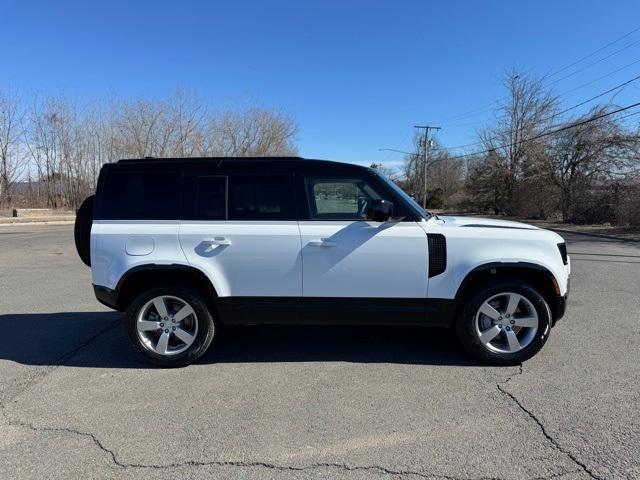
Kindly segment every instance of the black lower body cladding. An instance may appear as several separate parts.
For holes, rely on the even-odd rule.
[[[93,285],[95,295],[98,301],[104,305],[115,310],[118,310],[117,305],[117,291],[106,287],[97,285]]]
[[[379,298],[354,298],[296,297],[224,297],[217,300],[222,323],[233,324],[298,324],[321,325],[405,325],[428,326],[451,326],[456,308],[456,301],[447,299]]]
[[[451,325],[456,309],[457,304],[455,300],[443,299],[369,298],[327,298],[309,297],[305,298],[287,297],[222,297],[217,299],[216,304],[221,323],[226,324],[262,324],[369,325],[399,325],[434,326],[445,327]],[[93,285],[94,293],[99,302],[112,309],[123,310],[118,303],[118,291],[103,286]]]

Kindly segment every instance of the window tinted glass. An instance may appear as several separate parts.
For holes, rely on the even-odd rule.
[[[305,181],[310,205],[311,217],[317,219],[364,220],[373,200],[386,198],[362,178],[354,177],[306,177]]]
[[[101,218],[105,219],[120,220],[134,219],[138,220],[153,219],[179,219],[180,191],[181,176],[179,171],[147,172],[124,172],[112,171],[107,175],[100,204]]]
[[[293,203],[291,181],[289,177],[265,177],[229,176],[229,220],[260,220],[283,219],[293,219]]]
[[[197,183],[196,210],[196,218],[204,220],[222,220],[226,219],[226,193],[227,181],[226,177],[199,177]]]

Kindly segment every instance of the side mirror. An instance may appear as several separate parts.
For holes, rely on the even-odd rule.
[[[377,199],[373,201],[371,206],[367,212],[367,218],[377,222],[385,222],[390,219],[393,215],[393,203],[389,201],[382,199]]]

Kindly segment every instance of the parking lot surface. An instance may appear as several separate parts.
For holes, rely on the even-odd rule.
[[[259,327],[229,330],[195,366],[164,371],[137,361],[127,343],[121,323],[122,315],[102,307],[93,296],[89,269],[79,261],[73,245],[72,226],[0,226],[0,477],[22,479],[63,478],[197,478],[474,479],[491,478],[640,479],[640,244],[564,233],[572,260],[571,295],[567,315],[558,323],[541,353],[521,367],[497,368],[482,366],[470,359],[448,332],[417,328]]]

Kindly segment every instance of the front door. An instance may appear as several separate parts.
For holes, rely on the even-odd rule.
[[[369,323],[382,322],[387,323],[420,321],[426,317],[425,304],[428,280],[428,245],[426,233],[416,222],[393,219],[386,222],[375,222],[367,219],[367,211],[374,199],[391,200],[387,192],[363,173],[339,175],[307,175],[303,179],[309,205],[310,218],[299,222],[301,235],[303,274],[303,313],[307,321],[326,323]]]

